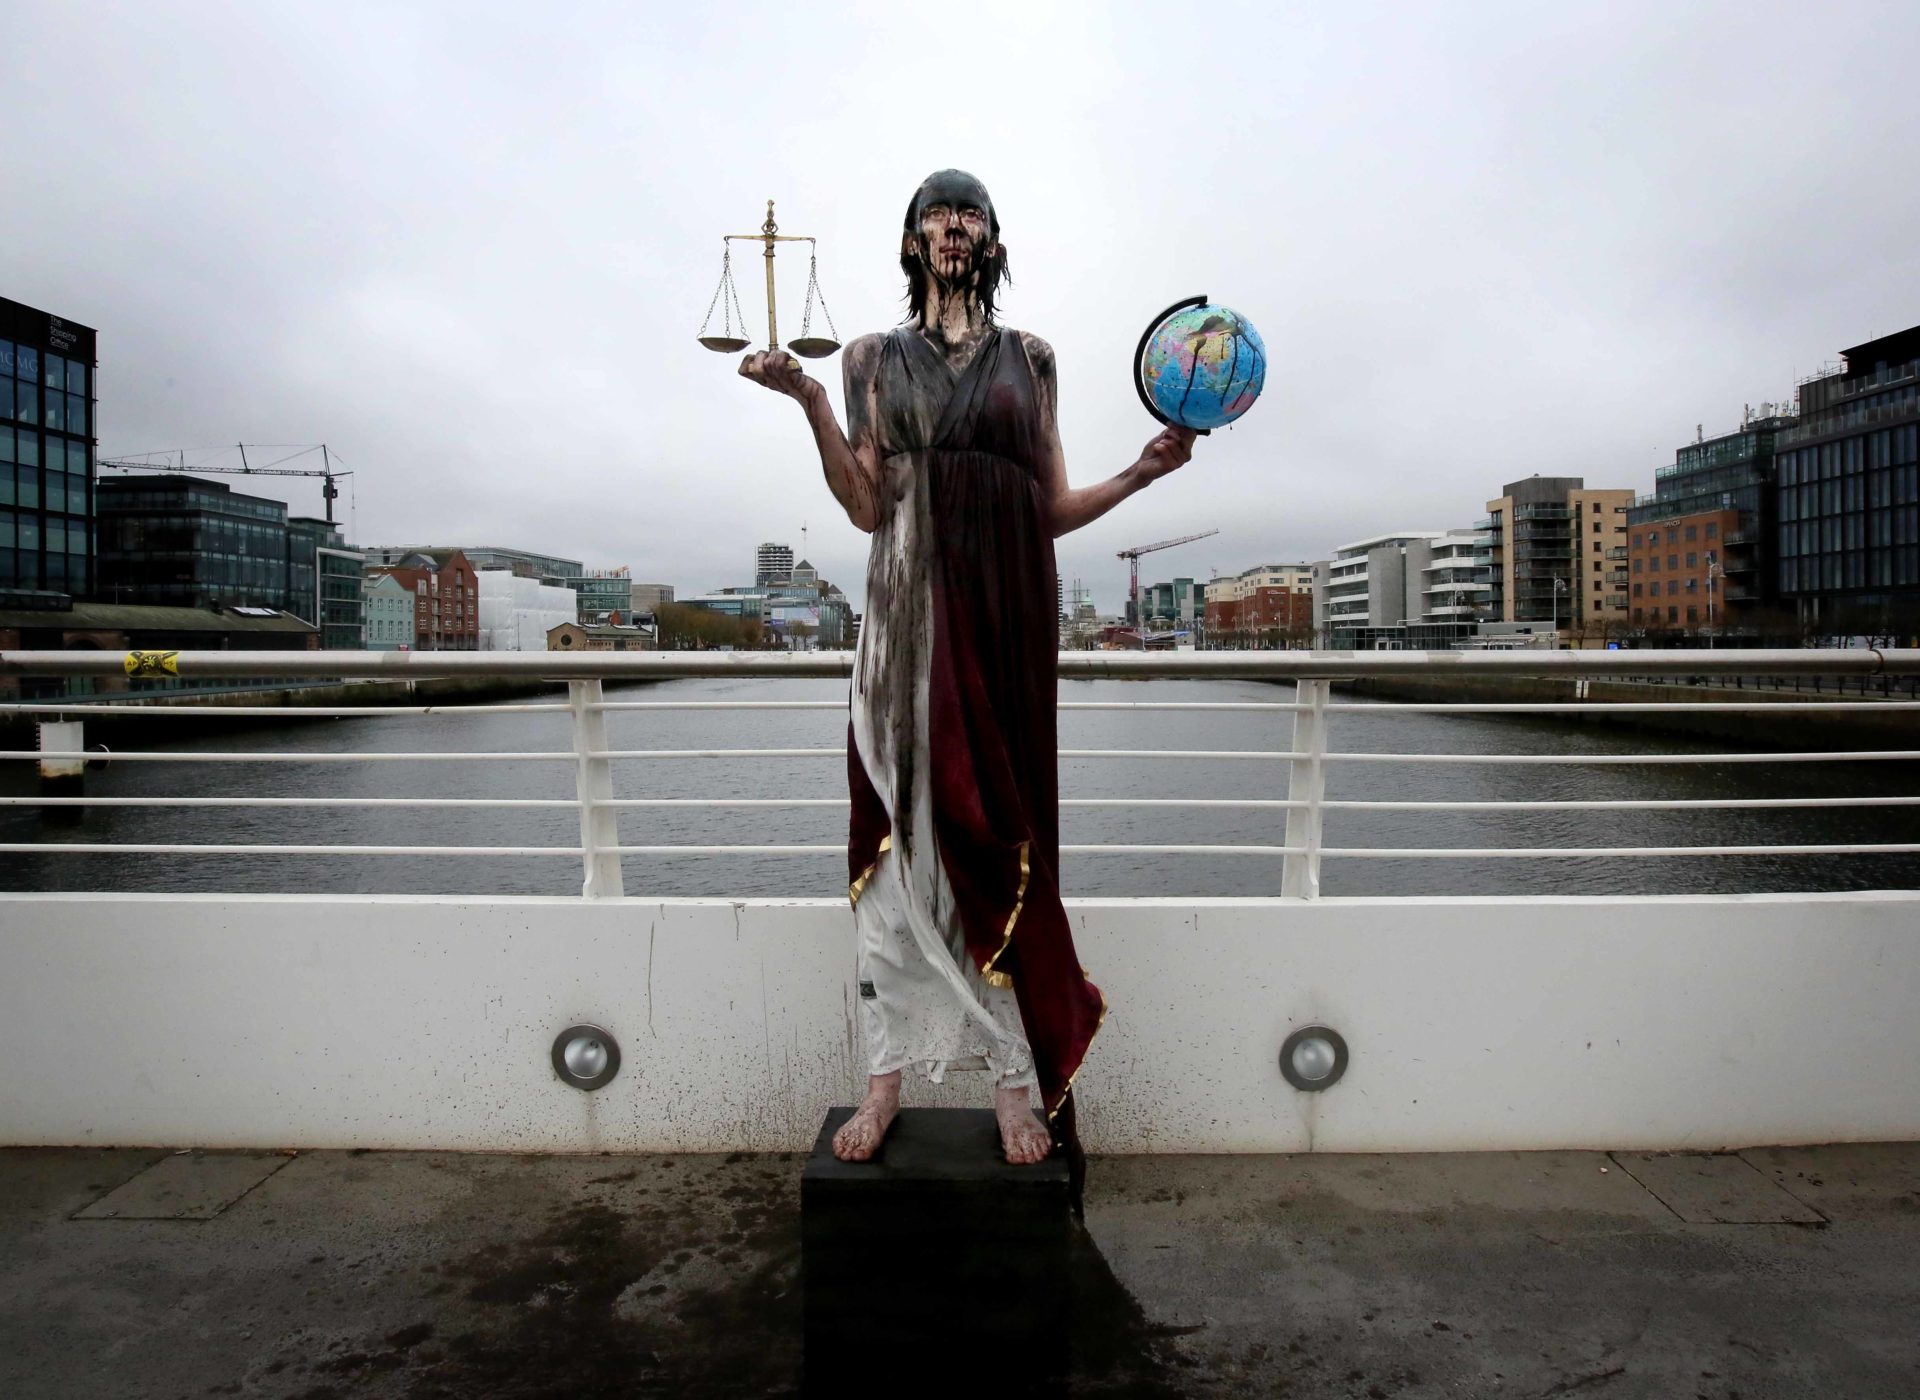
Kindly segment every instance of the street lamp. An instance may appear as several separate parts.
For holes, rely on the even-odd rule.
[[[1713,649],[1715,644],[1715,605],[1716,581],[1724,575],[1724,570],[1715,553],[1710,551],[1708,555],[1707,577],[1708,593],[1709,627],[1708,631],[1709,649]]]
[[[1553,611],[1554,645],[1557,650],[1559,644],[1559,606],[1560,594],[1568,589],[1568,582],[1564,576],[1555,576],[1552,581],[1553,585]]]

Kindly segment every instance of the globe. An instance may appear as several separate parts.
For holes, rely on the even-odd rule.
[[[1266,360],[1263,341],[1251,323],[1237,312],[1201,297],[1177,304],[1156,318],[1140,341],[1135,367],[1136,387],[1149,412],[1164,423],[1206,431],[1233,423],[1251,407],[1263,389]]]

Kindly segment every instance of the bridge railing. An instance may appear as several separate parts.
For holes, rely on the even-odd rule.
[[[567,700],[461,705],[205,705],[184,701],[146,704],[108,695],[62,702],[0,705],[0,714],[38,722],[39,748],[0,750],[0,759],[40,764],[42,792],[0,797],[0,805],[40,807],[560,809],[578,813],[579,842],[571,845],[426,845],[108,842],[0,843],[0,853],[47,852],[262,856],[537,856],[580,861],[584,898],[622,898],[624,857],[844,855],[843,844],[622,844],[618,813],[638,809],[845,807],[845,797],[618,797],[614,764],[669,760],[844,759],[845,747],[614,749],[608,739],[607,716],[620,712],[846,710],[839,700],[608,700],[605,680],[849,678],[852,653],[544,653],[244,652],[112,653],[0,651],[0,677],[121,676],[154,669],[188,678],[240,676],[311,680],[471,678],[565,682]],[[1402,857],[1441,859],[1886,854],[1920,854],[1919,843],[1501,847],[1329,847],[1322,838],[1328,811],[1526,812],[1914,806],[1920,797],[1895,795],[1605,800],[1364,801],[1328,799],[1326,776],[1333,765],[1821,764],[1918,760],[1920,748],[1638,754],[1400,753],[1335,749],[1332,726],[1402,714],[1546,715],[1920,710],[1920,702],[1900,699],[1367,704],[1333,703],[1332,681],[1381,677],[1908,677],[1920,675],[1920,649],[1720,651],[1064,653],[1058,661],[1062,679],[1223,679],[1292,682],[1292,701],[1063,701],[1061,710],[1266,713],[1291,719],[1291,738],[1284,749],[1061,749],[1061,758],[1285,764],[1285,784],[1262,798],[1063,798],[1062,808],[1239,809],[1271,813],[1282,830],[1271,844],[1066,844],[1066,854],[1229,855],[1281,860],[1281,894],[1317,898],[1324,860]],[[60,790],[100,755],[84,747],[86,717],[135,714],[143,718],[432,716],[450,719],[557,712],[569,717],[570,748],[526,751],[333,752],[146,749],[113,753],[112,763],[369,764],[402,762],[569,765],[576,779],[573,798],[379,796],[93,796]]]

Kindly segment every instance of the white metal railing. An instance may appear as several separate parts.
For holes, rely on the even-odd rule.
[[[1061,749],[1062,758],[1286,763],[1284,798],[1064,798],[1063,808],[1222,809],[1284,813],[1284,837],[1272,844],[1081,844],[1061,847],[1071,854],[1189,854],[1279,857],[1283,896],[1317,897],[1322,862],[1330,858],[1553,858],[1783,854],[1914,854],[1920,843],[1552,847],[1328,847],[1322,839],[1325,814],[1332,811],[1500,812],[1891,808],[1920,805],[1920,796],[1453,801],[1327,799],[1329,765],[1567,765],[1788,764],[1920,760],[1917,748],[1633,754],[1408,753],[1334,750],[1331,723],[1409,714],[1540,715],[1850,711],[1905,713],[1920,710],[1920,702],[1902,700],[1333,704],[1332,680],[1376,676],[1920,675],[1920,650],[1372,653],[1067,653],[1059,658],[1062,678],[1230,678],[1295,682],[1292,701],[1094,701],[1061,703],[1069,711],[1265,713],[1292,718],[1288,745],[1270,749]],[[129,703],[132,697],[0,705],[0,715],[41,720],[43,748],[0,750],[0,760],[40,761],[43,773],[99,758],[71,738],[86,716],[138,714],[144,718],[568,715],[571,747],[556,750],[355,752],[137,750],[112,754],[113,763],[553,763],[573,766],[576,794],[569,798],[96,796],[51,794],[0,796],[0,807],[573,809],[580,815],[577,845],[428,845],[100,842],[0,843],[0,852],[127,853],[182,855],[542,856],[580,860],[586,899],[623,895],[622,857],[845,854],[843,844],[622,844],[617,823],[621,810],[845,808],[845,797],[622,798],[615,795],[613,763],[646,760],[845,759],[844,747],[616,749],[608,741],[606,716],[619,712],[843,710],[846,702],[829,700],[606,700],[603,678],[848,677],[851,654],[685,653],[530,655],[480,653],[169,653],[179,676],[548,678],[567,682],[567,700],[448,706],[222,706]],[[0,652],[0,677],[125,674],[124,658],[102,653]],[[73,746],[44,747],[49,734]]]

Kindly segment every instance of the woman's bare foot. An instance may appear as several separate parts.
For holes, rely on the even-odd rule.
[[[1010,1089],[1002,1087],[995,1090],[995,1110],[999,1125],[1004,1152],[1009,1163],[1019,1165],[1036,1163],[1045,1159],[1052,1150],[1052,1137],[1047,1127],[1033,1111],[1031,1093],[1027,1088]]]
[[[870,1077],[867,1092],[862,1104],[835,1135],[832,1145],[834,1154],[840,1161],[866,1162],[875,1155],[898,1111],[901,1073],[896,1071],[890,1074]]]

